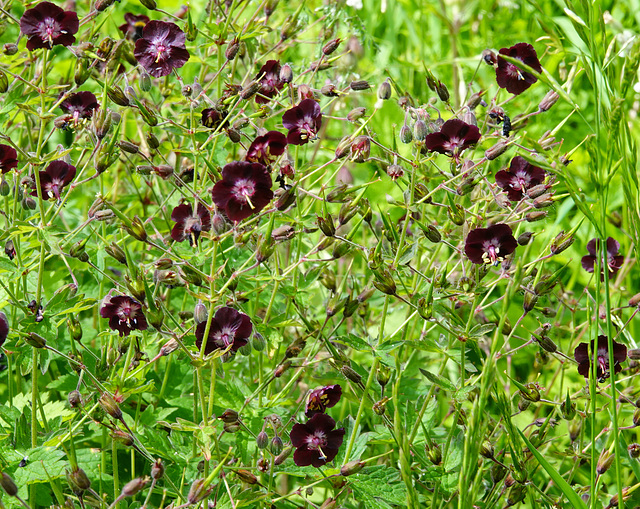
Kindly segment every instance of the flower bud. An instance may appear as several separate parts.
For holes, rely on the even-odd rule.
[[[378,88],[378,98],[382,100],[387,100],[391,98],[392,92],[391,86],[388,80],[389,79],[387,79],[380,84]]]
[[[375,276],[376,276],[376,280],[374,280],[373,284],[378,290],[387,295],[395,295],[397,288],[395,282],[391,273],[386,269],[373,271]]]
[[[68,397],[68,401],[71,408],[75,408],[79,407],[82,403],[82,400],[80,392],[78,390],[74,390],[69,393]]]
[[[337,97],[339,94],[338,90],[334,84],[328,84],[323,86],[320,90],[320,92],[323,96],[328,97]]]
[[[533,233],[531,232],[525,232],[520,235],[519,236],[517,240],[518,245],[523,246],[527,246],[530,241],[532,237]]]
[[[630,457],[634,459],[636,459],[640,458],[640,444],[634,443],[633,443],[628,446],[628,452]]]
[[[91,485],[91,482],[83,469],[76,467],[77,468],[67,473],[67,478],[74,492],[83,492],[89,489]]]
[[[24,338],[25,342],[32,347],[40,349],[46,347],[46,342],[45,338],[34,332],[29,332]]]
[[[353,109],[347,114],[347,120],[351,122],[355,122],[366,115],[366,108],[362,107],[357,107]]]
[[[425,445],[425,450],[428,458],[433,464],[437,466],[442,463],[442,453],[440,448],[437,443],[428,439]]]
[[[448,215],[451,221],[455,224],[459,226],[463,225],[465,220],[464,215],[464,210],[459,204],[455,204],[447,208]]]
[[[450,95],[448,90],[446,86],[440,81],[439,80],[436,86],[436,92],[441,101],[446,103],[449,101]]]
[[[557,102],[559,98],[559,94],[551,89],[543,98],[539,105],[539,111],[543,112],[547,111]]]
[[[317,222],[318,226],[324,235],[328,237],[333,237],[335,234],[335,226],[333,218],[328,212],[326,217],[317,216]]]
[[[114,441],[121,444],[126,447],[131,447],[135,444],[134,438],[130,433],[125,432],[118,429],[112,429],[111,436]]]
[[[257,478],[254,474],[247,470],[243,469],[240,469],[235,471],[235,472],[239,479],[248,484],[253,485],[258,483],[258,479]]]
[[[165,468],[163,464],[161,459],[156,459],[156,461],[152,464],[151,471],[151,478],[157,481],[158,480],[164,476]]]
[[[328,56],[335,52],[339,46],[341,42],[341,39],[337,38],[339,39],[334,39],[325,44],[322,49],[322,53],[326,56]]]
[[[270,452],[276,456],[281,453],[283,449],[283,445],[284,445],[282,440],[278,435],[274,436],[270,443],[269,448]]]
[[[538,210],[537,211],[533,211],[526,214],[525,218],[527,222],[535,222],[543,219],[547,217],[549,212]]]
[[[287,360],[278,366],[274,372],[274,377],[277,378],[281,377],[291,366],[292,365],[291,361]]]
[[[140,0],[140,3],[145,7],[150,10],[155,10],[157,7],[156,1],[154,0]]]
[[[293,79],[293,72],[291,67],[288,63],[281,66],[279,77],[281,82],[286,83],[291,83]]]
[[[0,70],[0,93],[6,93],[8,89],[9,84],[7,74]]]
[[[384,397],[379,401],[375,403],[374,404],[372,408],[377,415],[384,415],[386,411],[386,406],[389,399],[388,397]]]
[[[516,483],[511,487],[507,496],[507,507],[515,506],[525,499],[527,492],[527,486],[524,484]]]
[[[539,209],[548,207],[554,204],[553,195],[552,193],[545,193],[534,199],[532,204],[534,208]]]
[[[407,124],[403,125],[400,131],[400,139],[402,143],[407,144],[412,142],[413,140],[413,134],[411,129]]]
[[[256,436],[256,444],[259,449],[263,449],[266,448],[269,442],[267,433],[263,430]]]
[[[365,80],[357,80],[351,82],[350,85],[351,90],[356,91],[362,91],[367,90],[371,88],[370,84]]]
[[[489,65],[496,65],[498,61],[497,58],[496,54],[492,51],[488,49],[485,49],[482,54],[482,57],[484,62]]]
[[[239,418],[239,413],[234,410],[230,409],[226,409],[218,418],[222,420],[223,422],[228,423],[233,423],[238,422]]]
[[[120,106],[124,107],[129,106],[130,102],[121,87],[117,85],[113,85],[107,89],[107,95],[112,102]]]
[[[239,420],[238,422],[228,423],[224,423],[223,428],[226,433],[235,433],[239,431],[241,427]]]
[[[607,450],[603,450],[598,460],[596,467],[596,471],[598,475],[603,475],[610,468],[614,461],[615,455]]]
[[[121,150],[130,154],[137,154],[139,151],[139,147],[135,144],[125,140],[120,140],[117,144],[118,146]]]
[[[250,84],[240,91],[240,98],[247,100],[254,96],[255,94],[259,92],[261,88],[261,84],[256,81],[252,81]]]
[[[282,464],[290,455],[293,452],[294,448],[290,446],[286,448],[281,452],[281,453],[274,458],[273,464],[277,466]]]
[[[493,463],[491,467],[490,472],[491,479],[495,485],[506,477],[508,470],[500,463]]]
[[[147,234],[144,225],[139,217],[138,218],[137,214],[131,222],[131,226],[125,224],[124,227],[127,232],[133,237],[138,240],[144,242],[147,238]]]
[[[347,463],[340,468],[340,474],[346,477],[357,473],[361,471],[365,466],[365,462],[357,460],[354,460]]]
[[[230,61],[235,59],[240,49],[240,42],[238,38],[234,38],[228,45],[225,51],[225,58]]]
[[[347,365],[343,365],[341,369],[342,374],[349,380],[357,384],[361,384],[362,378],[354,369]]]
[[[418,119],[414,125],[413,134],[413,138],[418,141],[421,142],[425,140],[428,133],[428,129],[426,124],[424,120]]]
[[[552,242],[550,247],[551,253],[555,255],[559,254],[564,251],[572,245],[575,239],[574,239],[573,235],[565,233],[564,231],[561,231],[555,238]]]
[[[509,145],[509,141],[507,140],[501,139],[494,145],[490,148],[485,151],[485,157],[489,160],[493,160],[504,153],[507,149]]]
[[[177,340],[173,339],[171,339],[163,345],[160,349],[159,354],[161,356],[166,356],[168,355],[179,348],[179,344]]]
[[[113,418],[117,420],[122,420],[123,416],[122,412],[118,406],[116,402],[112,396],[106,392],[103,392],[98,401],[103,410]]]
[[[531,382],[524,385],[524,389],[519,390],[521,396],[526,400],[532,402],[536,402],[540,401],[541,397],[539,389],[535,383]]]
[[[213,486],[210,485],[204,477],[199,479],[195,480],[191,487],[187,496],[187,501],[189,505],[194,505],[201,501],[209,495],[213,490]]]
[[[9,496],[13,497],[17,496],[18,492],[18,488],[13,480],[6,472],[2,472],[0,479],[0,485]]]

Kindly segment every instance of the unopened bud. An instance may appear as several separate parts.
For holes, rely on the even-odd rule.
[[[465,220],[464,209],[459,204],[455,204],[447,208],[448,215],[451,221],[455,224],[459,226],[463,225]]]
[[[361,384],[362,378],[354,369],[347,365],[343,365],[341,369],[342,374],[349,380],[357,384]]]
[[[523,398],[528,401],[532,402],[536,402],[540,401],[541,397],[540,392],[538,388],[535,383],[528,383],[524,385],[524,389],[520,389],[520,393]]]
[[[340,468],[340,474],[346,477],[357,473],[361,471],[365,466],[365,462],[357,460],[355,460],[347,463]]]
[[[448,90],[446,86],[440,81],[439,80],[436,86],[436,92],[441,101],[445,102],[445,103],[449,101],[450,95]]]
[[[636,459],[640,457],[640,444],[634,443],[633,443],[628,446],[628,452],[631,458]]]
[[[253,81],[247,86],[241,90],[240,94],[239,94],[241,98],[246,100],[249,99],[259,92],[261,88],[261,84],[257,81]]]
[[[347,120],[351,122],[355,122],[364,116],[366,112],[366,108],[362,107],[357,107],[353,109],[347,114]]]
[[[137,214],[131,222],[131,226],[125,225],[125,229],[131,236],[140,241],[144,242],[147,238],[147,234],[144,225],[139,217],[138,218]]]
[[[281,68],[279,76],[281,82],[286,83],[291,83],[293,79],[293,72],[291,67],[289,64],[285,64],[281,66]]]
[[[80,392],[78,390],[74,390],[69,393],[68,398],[69,405],[73,408],[77,408],[78,407],[82,404],[82,400]]]
[[[225,58],[230,61],[235,59],[240,49],[240,41],[236,38],[230,42],[225,51]]]
[[[153,464],[151,468],[151,478],[157,481],[158,480],[164,476],[165,468],[163,464],[161,459],[157,459]]]
[[[359,80],[355,81],[351,81],[350,86],[351,90],[356,91],[360,91],[367,90],[371,88],[370,84],[365,80]]]
[[[511,487],[507,496],[507,507],[515,506],[525,499],[527,492],[527,486],[524,484],[516,483]]]
[[[140,0],[140,2],[143,6],[147,8],[147,9],[154,10],[157,8],[157,4],[155,0]]]
[[[383,100],[387,100],[391,98],[392,92],[391,86],[388,80],[385,80],[379,85],[378,90],[378,95],[379,99]]]
[[[335,226],[333,218],[331,214],[327,213],[327,217],[317,216],[317,223],[322,233],[328,237],[333,237],[335,234]]]
[[[534,199],[532,204],[534,208],[539,209],[548,207],[554,204],[553,196],[552,193],[546,193],[541,195]]]
[[[294,448],[290,446],[286,448],[280,453],[280,454],[275,457],[273,462],[276,466],[280,465],[290,456],[294,449]]]
[[[575,239],[574,239],[573,235],[565,233],[563,230],[555,238],[552,242],[550,248],[551,253],[555,255],[559,254],[564,251],[572,245]]]
[[[418,119],[414,125],[413,133],[413,137],[416,140],[421,142],[425,140],[428,133],[428,129],[426,124],[424,120]]]
[[[103,410],[113,418],[117,420],[122,420],[123,416],[122,412],[114,399],[111,395],[104,391],[98,400],[98,402]]]
[[[284,446],[282,439],[278,436],[274,436],[270,443],[269,448],[270,452],[276,456],[281,453],[283,449],[283,444]]]
[[[17,496],[18,492],[18,488],[13,480],[6,472],[2,472],[0,479],[0,485],[9,496],[13,497]]]
[[[508,139],[507,141],[502,139],[490,148],[485,151],[485,157],[489,160],[493,160],[504,153],[507,149],[509,145]]]
[[[411,129],[407,124],[403,125],[400,131],[400,139],[402,143],[407,144],[412,142],[413,140],[413,134]]]
[[[388,397],[385,397],[375,403],[374,404],[372,408],[377,415],[384,415],[386,411],[386,406],[389,399]]]
[[[547,217],[549,212],[538,210],[537,211],[533,211],[526,214],[525,218],[527,222],[535,222],[543,219]]]
[[[131,497],[135,495],[139,492],[148,484],[149,480],[148,478],[137,478],[128,482],[123,488],[121,494],[122,497]]]
[[[440,447],[434,441],[428,440],[425,444],[425,448],[427,456],[429,460],[433,464],[437,466],[442,463],[442,453]]]
[[[124,107],[129,106],[130,102],[121,87],[117,85],[113,85],[113,86],[107,89],[107,94],[110,100],[116,104]]]
[[[256,440],[256,444],[259,449],[263,449],[266,448],[269,442],[267,433],[263,430],[257,435]]]
[[[117,144],[119,148],[125,152],[132,154],[137,154],[139,151],[139,147],[135,144],[125,140],[120,140]]]
[[[327,56],[328,56],[335,52],[339,46],[341,42],[341,39],[333,39],[324,45],[322,49],[322,53]]]
[[[552,90],[546,94],[542,100],[539,105],[539,111],[543,112],[547,111],[557,102],[559,98],[559,94]]]
[[[339,94],[338,90],[334,84],[328,84],[323,86],[320,90],[320,92],[323,96],[328,97],[337,97]]]
[[[233,423],[238,422],[239,418],[239,415],[237,411],[230,409],[226,409],[218,418],[222,420],[223,422],[228,423]]]

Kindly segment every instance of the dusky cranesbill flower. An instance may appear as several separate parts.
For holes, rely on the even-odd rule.
[[[314,99],[304,99],[296,106],[286,111],[283,115],[283,124],[285,128],[289,130],[287,137],[288,144],[298,145],[302,145],[307,143],[316,137],[317,133],[321,126],[322,120],[320,105]]]
[[[17,155],[17,151],[12,147],[8,145],[0,144],[0,170],[2,174],[4,174],[16,168],[18,164]]]
[[[123,33],[125,38],[134,42],[141,38],[143,29],[150,20],[149,16],[143,15],[137,15],[130,13],[126,13],[124,16],[125,23],[118,28]]]
[[[608,337],[604,335],[599,335],[597,341],[591,341],[592,354],[595,356],[597,364],[596,369],[596,376],[600,382],[608,378],[610,374],[609,355]],[[588,378],[591,371],[591,366],[589,356],[589,345],[586,343],[580,343],[576,348],[574,352],[574,358],[579,363],[578,372],[586,378]],[[619,373],[622,369],[620,364],[626,360],[627,356],[627,347],[613,340],[614,373]]]
[[[109,320],[109,327],[113,330],[117,330],[120,336],[128,336],[132,330],[145,330],[149,327],[140,303],[136,300],[129,296],[123,295],[112,296],[109,294],[104,298],[100,312],[101,316]]]
[[[56,200],[60,200],[60,194],[64,187],[72,181],[76,174],[76,168],[72,165],[60,160],[57,160],[50,163],[45,170],[39,172],[40,188],[42,198],[45,199],[55,198]],[[38,196],[35,182],[33,181],[31,196]]]
[[[222,179],[215,184],[212,191],[213,202],[222,209],[230,220],[237,222],[259,212],[270,202],[273,197],[271,177],[266,167],[262,164],[242,161],[237,161],[225,165],[222,170]]]
[[[512,233],[512,229],[506,224],[501,223],[484,228],[477,228],[469,232],[465,244],[465,253],[470,260],[476,264],[490,263],[496,265],[502,261],[505,257],[514,252],[517,246],[517,242]]]
[[[185,46],[186,37],[183,31],[174,23],[153,20],[147,23],[142,32],[142,37],[136,41],[134,53],[135,58],[152,77],[161,77],[169,75],[173,69],[182,67],[189,59],[190,55]]]
[[[538,167],[531,165],[527,160],[520,156],[516,156],[511,161],[508,169],[497,172],[495,176],[496,184],[506,192],[509,200],[514,202],[522,200],[527,190],[543,182],[546,176],[545,171]]]
[[[280,75],[281,67],[279,61],[273,60],[268,60],[261,68],[256,75],[256,79],[259,80],[260,86],[260,90],[256,97],[256,103],[262,104],[266,104],[283,88],[285,83],[281,79]]]
[[[315,467],[320,467],[335,458],[343,441],[345,433],[344,428],[334,429],[336,424],[334,420],[326,414],[322,413],[318,413],[311,418],[306,424],[298,423],[294,425],[290,434],[291,443],[297,449],[294,453],[294,461],[297,466],[306,466],[311,465]]]
[[[79,30],[79,22],[77,14],[71,11],[66,11],[52,3],[47,1],[38,3],[35,7],[26,10],[20,20],[20,31],[28,37],[27,48],[30,51],[41,48],[51,49],[55,45],[69,46],[75,42],[74,34]]]
[[[519,69],[516,65],[508,62],[499,55],[506,55],[522,62],[539,73],[543,71],[534,48],[531,44],[525,43],[519,43],[509,48],[504,48],[500,49],[497,61],[496,77],[499,87],[504,88],[510,93],[517,95],[522,93],[538,80],[536,77],[530,73]]]
[[[265,134],[256,138],[252,143],[247,151],[246,160],[248,161],[260,163],[267,166],[278,156],[283,154],[287,145],[287,140],[285,135],[277,131],[270,131]]]
[[[201,232],[211,230],[211,216],[208,209],[202,203],[198,202],[195,215],[191,204],[182,204],[175,207],[172,212],[171,219],[176,222],[171,232],[171,237],[177,242],[182,242],[187,238],[191,246],[196,245]]]
[[[624,256],[618,254],[620,247],[620,243],[611,237],[608,237],[606,241],[607,259],[607,265],[610,275],[615,275],[622,266],[624,262]],[[587,272],[592,273],[594,272],[597,260],[600,256],[600,239],[594,238],[589,241],[587,245],[587,250],[590,254],[582,257],[581,262],[582,266]],[[600,276],[602,282],[605,279],[602,270]]]
[[[229,307],[223,307],[218,309],[212,319],[204,353],[207,355],[218,349],[225,349],[231,346],[231,351],[235,352],[241,347],[247,344],[252,331],[252,323],[249,316],[234,309]],[[196,336],[196,346],[201,349],[207,324],[206,320],[197,325],[195,334]]]
[[[71,94],[60,104],[60,107],[63,111],[71,116],[71,121],[76,125],[80,119],[88,119],[92,117],[95,110],[99,108],[99,104],[94,94],[88,91],[82,91],[77,93]]]
[[[425,146],[428,151],[441,153],[453,157],[459,163],[459,157],[462,151],[474,145],[479,141],[481,136],[478,127],[464,122],[458,119],[450,119],[443,124],[440,131],[428,134],[425,139]]]
[[[201,122],[203,126],[212,129],[217,129],[221,124],[223,128],[229,123],[226,121],[227,113],[228,112],[214,108],[207,108],[202,111]]]
[[[340,385],[336,384],[315,389],[309,393],[305,414],[309,418],[310,418],[319,413],[325,413],[326,409],[335,406],[341,398],[342,394],[342,389]]]

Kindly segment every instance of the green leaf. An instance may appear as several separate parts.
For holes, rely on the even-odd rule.
[[[367,468],[360,473],[349,477],[350,484],[357,499],[363,503],[365,507],[375,509],[382,508],[386,509],[395,506],[399,506],[406,507],[406,499],[407,493],[406,486],[400,482],[399,472],[394,468],[383,466],[376,466]]]
[[[448,380],[444,378],[430,372],[422,368],[419,368],[421,373],[430,381],[445,390],[452,391],[452,392],[456,391],[456,386]]]
[[[532,453],[539,463],[549,475],[567,498],[574,509],[587,509],[587,507],[581,498],[555,469],[551,465],[539,451],[533,447],[531,443],[520,429],[516,427],[517,432],[518,432],[530,451]]]

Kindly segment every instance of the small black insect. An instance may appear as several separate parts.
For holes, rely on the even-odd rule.
[[[20,462],[18,466],[21,468],[23,468],[27,466],[28,462],[28,456],[25,456]]]
[[[503,117],[503,136],[508,137],[509,137],[511,130],[512,130],[511,121],[510,117],[505,113]]]

